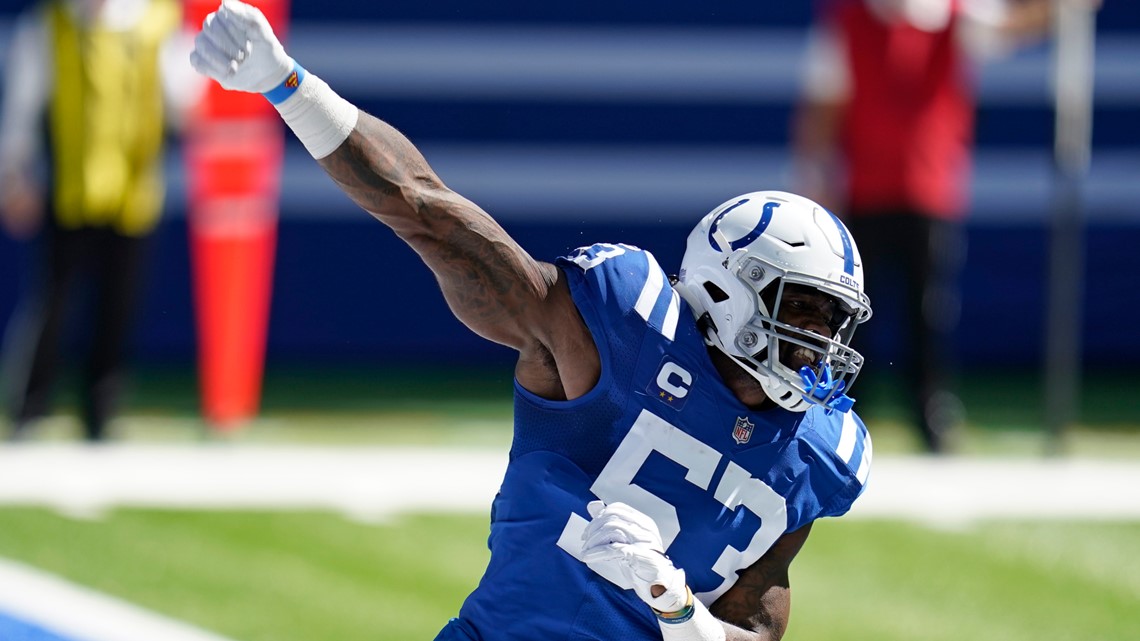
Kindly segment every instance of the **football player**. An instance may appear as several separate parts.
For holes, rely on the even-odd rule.
[[[847,394],[863,361],[848,345],[857,326],[871,316],[857,247],[840,220],[811,201],[785,192],[760,191],[732,198],[703,217],[692,231],[677,280],[670,280],[650,253],[625,244],[594,244],[552,263],[535,260],[477,205],[446,187],[409,140],[383,121],[361,112],[287,55],[258,9],[227,0],[206,19],[192,54],[193,66],[228,89],[263,93],[339,188],[411,246],[436,276],[452,312],[473,332],[518,351],[515,373],[515,428],[508,469],[491,509],[490,560],[485,576],[436,640],[531,641],[535,639],[716,641],[779,639],[787,626],[790,600],[788,570],[816,518],[844,514],[864,489],[871,461],[871,441]]]

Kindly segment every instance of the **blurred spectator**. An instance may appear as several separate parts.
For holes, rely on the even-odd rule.
[[[80,324],[90,335],[90,351],[82,374],[81,416],[87,440],[102,440],[118,407],[124,381],[124,360],[137,297],[144,274],[147,239],[158,222],[163,203],[163,142],[165,121],[191,103],[202,85],[185,61],[191,42],[180,34],[181,8],[177,0],[47,0],[28,9],[16,23],[7,65],[0,130],[0,218],[7,233],[20,240],[36,240],[38,252],[35,279],[8,325],[3,360],[13,438],[25,437],[31,421],[48,413],[70,308],[83,303],[89,311]]]
[[[968,201],[975,102],[971,76],[971,62],[1041,38],[1052,23],[1052,0],[824,0],[809,38],[803,97],[793,127],[796,190],[843,215],[868,260],[866,291],[880,307],[895,285],[901,286],[905,334],[900,334],[898,375],[907,387],[924,445],[931,452],[943,452],[965,416],[956,391],[956,360],[953,342],[961,306],[958,280],[965,256],[964,218]],[[858,349],[868,357],[868,379],[883,373],[890,364],[875,347],[876,327],[870,327]],[[877,332],[894,332],[895,328],[879,326]]]

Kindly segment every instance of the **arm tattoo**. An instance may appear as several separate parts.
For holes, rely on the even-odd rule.
[[[522,266],[513,252],[522,252],[512,243],[508,243],[505,232],[490,220],[476,218],[465,225],[451,224],[432,259],[425,259],[435,272],[446,297],[453,310],[470,326],[479,327],[523,316],[527,308],[527,294],[533,291],[523,279],[528,275],[521,273]]]
[[[402,134],[385,123],[361,113],[357,128],[337,151],[317,161],[345,193],[366,210],[375,214],[383,210],[388,200],[399,196],[401,182],[407,181],[414,173],[431,174],[423,157]]]

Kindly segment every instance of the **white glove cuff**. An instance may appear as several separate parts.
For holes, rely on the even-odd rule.
[[[691,616],[677,618],[672,620],[659,617],[659,626],[662,632],[662,641],[726,641],[726,632],[721,622],[715,618],[699,600],[694,599]]]
[[[321,159],[329,155],[338,148],[355,128],[359,113],[357,108],[334,92],[323,80],[310,73],[304,73],[295,92],[283,100],[274,104],[286,123],[315,159]]]

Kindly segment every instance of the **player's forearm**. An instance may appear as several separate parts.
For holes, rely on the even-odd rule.
[[[408,227],[408,219],[424,209],[428,200],[438,198],[445,189],[422,155],[405,136],[386,123],[364,113],[360,113],[354,130],[342,144],[329,155],[317,160],[320,165],[346,194],[361,207],[398,231]]]
[[[554,278],[513,241],[497,222],[473,203],[444,186],[421,154],[403,134],[379,119],[360,112],[355,130],[333,153],[317,161],[351,199],[389,227],[415,250],[436,276],[450,308],[465,325],[486,338],[518,349],[526,342],[517,320],[524,316],[526,307],[551,286]]]
[[[788,573],[791,562],[799,552],[810,533],[810,524],[796,531],[783,535],[765,554],[761,559],[742,572],[735,585],[710,606],[711,611],[718,619],[740,626],[735,628],[726,622],[726,641],[777,641],[783,637],[790,619],[791,605],[791,591]]]
[[[769,610],[771,598],[766,604],[757,606],[748,612],[741,611],[737,608],[726,608],[721,604],[714,604],[712,608],[713,614],[721,621],[726,633],[725,641],[780,641],[786,630],[788,620],[786,607],[780,608],[774,613]]]
[[[745,617],[739,626],[726,620],[723,614],[715,614],[695,600],[679,612],[667,614],[657,613],[663,641],[779,641],[786,627],[786,619],[778,622],[768,621],[756,623],[758,617]]]
[[[416,147],[391,125],[363,112],[340,96],[318,77],[294,64],[294,88],[282,101],[273,97],[280,87],[266,94],[274,104],[285,122],[326,172],[353,201],[391,228],[415,249],[442,279],[441,249],[447,244],[468,241],[474,245],[484,242],[492,243],[506,235],[482,210],[445,186]],[[485,239],[461,231],[476,229],[488,231]],[[281,85],[287,87],[291,84],[288,78]]]
[[[499,256],[512,267],[533,263],[482,210],[444,186],[412,143],[389,125],[362,112],[287,54],[264,16],[257,8],[235,0],[228,0],[206,18],[189,57],[194,69],[220,83],[225,89],[261,93],[274,107],[307,150],[354,201],[392,228],[419,252],[443,281],[449,274],[448,255],[490,257],[497,247]]]
[[[750,630],[739,627],[727,622],[721,621],[726,633],[725,641],[778,641],[783,637],[784,628],[775,628],[764,626],[759,626]]]
[[[205,20],[189,59],[196,70],[228,89],[262,94],[275,108],[307,150],[354,201],[396,231],[434,271],[453,311],[471,329],[492,340],[522,349],[535,342],[533,327],[541,327],[541,304],[558,275],[552,266],[537,263],[506,235],[500,226],[477,206],[444,186],[415,147],[394,128],[362,112],[287,55],[264,15],[256,8],[236,0],[227,0]]]

